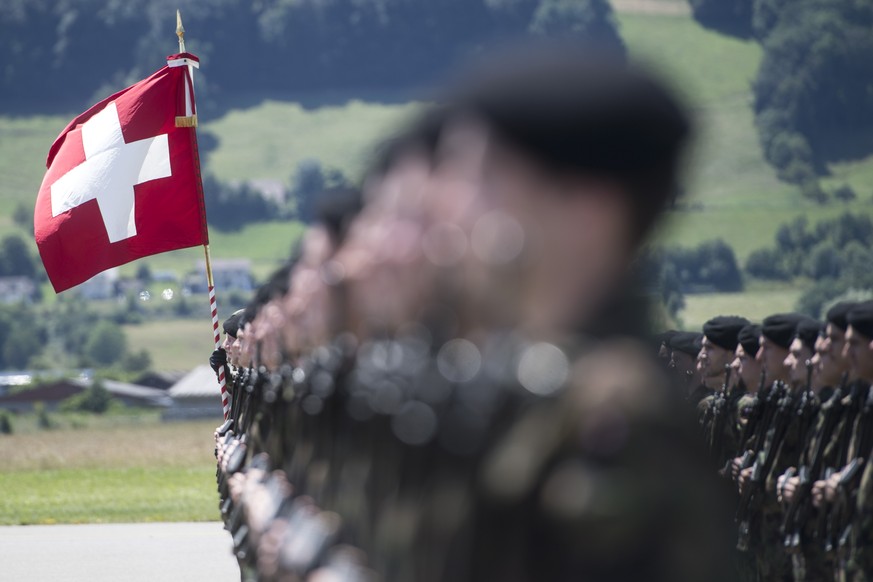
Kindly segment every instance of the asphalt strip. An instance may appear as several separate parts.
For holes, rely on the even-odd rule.
[[[231,537],[218,522],[201,523],[164,523],[22,526],[0,527],[0,580],[20,582],[99,582],[180,581],[239,582],[239,570],[231,552]]]

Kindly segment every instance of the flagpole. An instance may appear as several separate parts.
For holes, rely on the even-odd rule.
[[[204,243],[205,261],[210,308],[212,320],[214,343],[216,351],[221,347],[221,340],[217,304],[211,258],[210,245]],[[227,389],[226,374],[226,366],[222,365],[218,370],[218,375],[223,415],[225,422],[229,418],[231,406]],[[184,37],[185,31],[182,22],[180,10],[177,9],[177,23],[176,32],[178,39],[180,53],[186,53]],[[193,66],[188,67],[193,89]],[[191,127],[196,127],[196,117]]]

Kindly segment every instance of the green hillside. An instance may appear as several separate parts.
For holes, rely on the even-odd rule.
[[[828,190],[847,183],[858,193],[858,201],[821,207],[801,199],[794,188],[777,180],[775,173],[763,160],[753,121],[750,86],[761,57],[761,48],[753,42],[735,39],[702,28],[692,20],[683,3],[672,0],[616,0],[620,30],[634,58],[660,71],[671,81],[695,113],[698,130],[696,148],[688,164],[688,195],[680,209],[671,212],[659,237],[667,243],[690,246],[707,239],[722,238],[732,245],[742,261],[751,250],[770,244],[778,224],[804,213],[813,221],[834,216],[848,209],[870,213],[873,208],[873,158],[835,165],[823,184]],[[417,104],[395,105],[358,101],[309,109],[293,102],[266,100],[252,106],[232,110],[218,119],[203,119],[202,129],[218,138],[217,148],[204,159],[206,169],[222,179],[274,178],[290,184],[295,166],[304,159],[315,159],[357,178],[376,144],[416,110]],[[0,236],[17,229],[10,216],[18,203],[31,207],[42,178],[45,155],[51,142],[67,122],[69,116],[0,117],[0,227]],[[262,275],[287,254],[300,229],[299,225],[275,223],[248,227],[232,235],[212,230],[214,257],[251,257]],[[153,269],[189,270],[202,253],[194,249],[172,253],[148,260]],[[774,305],[788,300],[777,292]],[[689,309],[695,311],[699,304],[689,304]]]

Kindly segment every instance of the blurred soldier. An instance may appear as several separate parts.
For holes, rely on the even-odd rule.
[[[717,468],[721,469],[737,449],[739,437],[733,415],[729,410],[734,408],[742,393],[735,389],[737,379],[731,377],[731,363],[734,358],[740,331],[750,323],[746,318],[735,316],[718,316],[706,322],[703,327],[703,337],[701,349],[697,357],[697,369],[708,391],[713,392],[698,404],[698,412],[702,419],[702,427],[706,442]]]
[[[779,486],[779,495],[790,511],[794,509],[795,521],[786,532],[788,543],[797,546],[792,553],[795,580],[833,580],[833,561],[825,551],[825,542],[821,538],[820,525],[823,521],[823,509],[815,506],[816,497],[824,487],[824,481],[818,481],[810,487],[808,482],[821,479],[827,467],[834,467],[837,447],[833,446],[839,419],[842,414],[842,401],[846,387],[845,380],[849,370],[848,360],[843,352],[844,337],[848,324],[846,318],[854,303],[843,302],[835,305],[827,312],[825,329],[817,339],[812,363],[814,370],[813,385],[822,404],[800,458],[799,475],[794,475],[791,469],[784,475]],[[796,534],[796,539],[790,539],[792,533]]]
[[[665,367],[668,367],[672,356],[672,350],[670,347],[670,340],[677,332],[677,330],[668,330],[657,335],[655,339],[658,350],[657,355],[659,360],[663,363]]]
[[[697,357],[697,368],[703,383],[709,390],[716,391],[723,388],[725,382],[727,370],[734,359],[740,331],[750,323],[747,319],[736,316],[718,316],[706,322],[703,327],[703,337],[700,351]]]
[[[762,369],[762,364],[756,357],[760,347],[761,326],[756,324],[749,324],[742,329],[738,336],[738,344],[735,352],[736,356],[731,365],[738,379],[738,387],[744,393],[738,401],[734,411],[737,428],[740,435],[747,433],[746,428],[759,391],[763,386],[765,376]],[[740,438],[733,452],[740,456],[749,445]]]
[[[863,410],[858,414],[853,442],[853,450],[849,457],[863,461],[863,473],[859,482],[842,479],[842,483],[836,487],[835,494],[845,494],[851,507],[847,520],[850,534],[838,552],[837,574],[858,582],[870,580],[873,576],[873,558],[870,554],[873,541],[873,465],[870,461],[873,450],[873,383],[873,301],[866,301],[853,307],[847,314],[848,329],[845,337],[846,353],[854,372],[866,388],[864,392],[866,399]],[[843,492],[838,491],[840,486],[846,488]]]
[[[791,374],[789,363],[789,348],[796,337],[798,325],[808,318],[799,314],[788,313],[769,316],[762,322],[759,352],[756,357],[761,362],[766,379],[770,387],[766,398],[758,397],[758,404],[761,408],[758,430],[763,437],[755,439],[758,449],[752,448],[754,465],[748,467],[746,458],[735,458],[732,464],[733,475],[738,475],[738,483],[741,496],[741,548],[749,544],[755,555],[758,575],[763,580],[791,580],[791,566],[783,548],[781,533],[782,517],[775,491],[776,481],[781,472],[772,474],[791,414],[791,392],[787,387]],[[743,447],[751,446],[747,441]]]
[[[656,82],[623,63],[598,59],[571,46],[527,50],[478,70],[461,87],[396,143],[364,184],[365,207],[338,248],[307,243],[314,261],[291,275],[296,282],[308,268],[320,276],[311,285],[341,288],[348,315],[337,335],[322,320],[309,327],[295,323],[293,343],[311,384],[293,385],[300,404],[298,436],[320,438],[295,446],[288,480],[329,509],[357,517],[352,525],[376,569],[388,580],[716,580],[729,577],[724,558],[723,524],[700,521],[704,511],[719,522],[725,509],[701,453],[675,412],[682,406],[641,339],[646,319],[627,274],[635,252],[676,187],[679,155],[689,130],[685,114]],[[331,352],[341,345],[360,345],[350,371],[329,376]],[[292,284],[288,306],[301,316],[316,299]],[[360,455],[352,460],[336,453],[350,447]],[[281,563],[271,549],[266,564]],[[343,470],[362,477],[350,484]]]
[[[221,346],[212,353],[209,359],[210,366],[218,376],[220,367],[224,365],[227,381],[227,385],[232,386],[235,375],[235,371],[228,366],[228,354],[234,341],[236,340],[240,322],[244,311],[242,309],[235,312],[223,322],[222,327],[225,334],[225,339]]]
[[[696,332],[677,332],[668,340],[671,351],[670,369],[675,373],[677,379],[685,389],[685,395],[691,404],[695,406],[707,395],[705,388],[700,380],[700,376],[696,364],[696,359],[702,346],[703,334]]]
[[[741,329],[738,335],[738,341],[735,353],[735,357],[731,364],[740,387],[744,392],[754,394],[758,391],[760,382],[762,366],[756,357],[760,344],[761,326],[756,324],[748,324]]]

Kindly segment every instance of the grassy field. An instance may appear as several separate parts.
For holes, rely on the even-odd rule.
[[[706,321],[717,315],[723,315],[734,314],[743,316],[753,321],[760,321],[765,317],[774,313],[792,311],[802,292],[798,289],[775,289],[773,290],[757,290],[740,293],[717,293],[701,295],[689,295],[685,296],[686,306],[679,314],[684,328],[691,330],[699,330]]]
[[[215,489],[212,433],[215,422],[195,422],[164,424],[147,422],[119,426],[116,422],[83,430],[62,430],[27,432],[0,437],[0,492],[0,525],[29,524],[161,521],[201,521],[219,519]]]
[[[214,347],[212,339],[210,321],[205,317],[201,320],[186,319],[148,322],[138,325],[124,326],[129,345],[147,349],[158,369],[186,371],[199,364],[205,364]],[[222,316],[230,315],[226,311],[222,311]]]
[[[305,109],[297,103],[268,100],[251,109],[232,111],[221,118],[207,122],[203,127],[218,138],[220,144],[206,159],[207,168],[223,180],[262,178],[279,179],[289,184],[298,163],[308,159],[317,159],[325,166],[338,168],[351,178],[357,178],[372,155],[373,148],[419,108],[420,104],[391,105],[353,101],[341,106],[328,106],[315,109]]]

